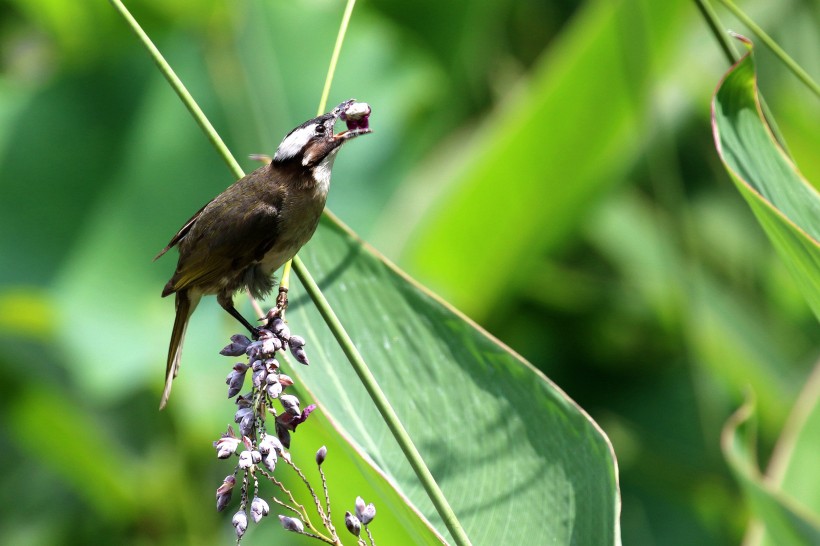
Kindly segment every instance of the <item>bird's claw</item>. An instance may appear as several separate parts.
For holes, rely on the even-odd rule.
[[[286,311],[288,304],[288,299],[287,295],[288,289],[280,286],[278,295],[276,299],[276,306],[269,310],[268,312],[262,320],[265,320],[266,327],[269,327],[276,318],[280,318],[284,321]]]

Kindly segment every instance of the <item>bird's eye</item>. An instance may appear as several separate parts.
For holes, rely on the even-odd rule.
[[[318,134],[324,134],[326,129],[324,125],[323,125],[320,124],[315,127],[315,132]]]

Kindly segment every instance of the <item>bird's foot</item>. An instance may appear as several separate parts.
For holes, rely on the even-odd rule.
[[[287,298],[288,289],[280,286],[278,295],[276,299],[276,306],[269,310],[268,312],[262,320],[265,320],[265,326],[266,328],[270,327],[273,322],[276,318],[280,318],[284,321],[286,311],[288,304],[288,296]]]

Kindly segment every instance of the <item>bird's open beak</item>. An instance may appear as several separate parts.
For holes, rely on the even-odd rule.
[[[358,136],[372,132],[369,126],[369,118],[371,111],[370,106],[366,103],[358,102],[353,98],[342,103],[334,109],[332,113],[337,120],[342,118],[346,123],[346,130],[334,135],[334,140],[340,143]]]

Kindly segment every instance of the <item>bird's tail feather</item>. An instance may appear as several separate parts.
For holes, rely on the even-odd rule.
[[[167,358],[166,377],[166,381],[159,408],[162,409],[166,406],[171,390],[173,381],[179,371],[182,349],[185,335],[190,316],[194,311],[198,304],[201,298],[201,294],[191,294],[186,289],[176,293],[176,314]]]

